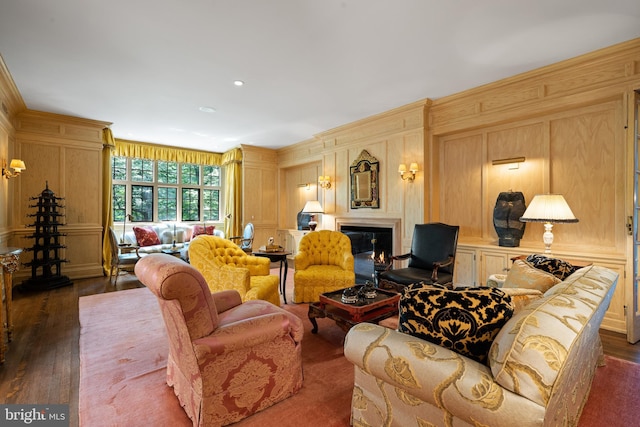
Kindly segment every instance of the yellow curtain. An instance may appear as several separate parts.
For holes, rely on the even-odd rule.
[[[225,189],[224,193],[225,201],[225,227],[224,232],[227,237],[242,235],[242,150],[238,147],[227,152],[222,155],[222,164],[224,168],[225,176]]]
[[[214,166],[221,166],[223,155],[219,153],[215,153],[178,148],[138,142],[118,139],[116,139],[114,156],[119,156],[148,159],[152,160],[171,161],[185,163],[200,164]]]
[[[112,222],[112,185],[111,162],[112,152],[116,145],[111,131],[108,127],[103,130],[102,172],[102,190],[103,195],[102,208],[103,244],[102,248],[103,258],[103,268],[105,275],[110,274],[112,253],[109,235]]]

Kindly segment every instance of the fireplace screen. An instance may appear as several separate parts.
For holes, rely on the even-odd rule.
[[[393,244],[393,229],[384,227],[356,226],[347,226],[345,225],[340,227],[340,231],[350,238],[354,260],[354,267],[357,284],[362,284],[368,281],[375,282],[375,275],[376,269],[383,270],[388,266],[389,258],[392,254]]]

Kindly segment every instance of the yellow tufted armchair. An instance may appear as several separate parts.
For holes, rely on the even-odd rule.
[[[322,230],[310,232],[302,237],[299,244],[299,251],[295,258],[294,289],[294,303],[309,302],[318,302],[320,294],[352,286],[355,284],[354,259],[351,249],[351,243],[349,238],[339,231]]]
[[[254,300],[264,300],[280,307],[280,298],[278,290],[279,278],[274,275],[270,275],[270,259],[248,255],[237,245],[226,239],[210,235],[200,235],[189,244],[189,254],[190,264],[198,270],[204,277],[210,290],[214,292],[231,289],[237,290],[243,301]]]

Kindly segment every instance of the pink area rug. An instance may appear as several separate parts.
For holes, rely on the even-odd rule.
[[[164,383],[168,346],[162,318],[155,298],[147,288],[135,289],[81,297],[79,303],[81,331],[80,336],[80,358],[79,425],[87,427],[138,425],[153,426],[191,426],[191,422],[180,406],[173,390]],[[344,332],[329,319],[318,319],[319,334],[311,334],[311,324],[307,317],[307,304],[289,305],[284,307],[302,318],[305,329],[303,344],[303,359],[304,381],[303,388],[295,395],[234,425],[239,427],[254,426],[315,426],[338,427],[349,425],[351,394],[353,383],[353,367],[343,356]]]
[[[79,425],[87,427],[140,425],[151,426],[191,426],[190,421],[180,406],[172,390],[165,384],[165,371],[168,348],[163,322],[154,296],[144,288],[80,297],[80,378]],[[289,304],[284,307],[302,318],[305,329],[303,352],[304,386],[296,395],[240,422],[234,426],[271,426],[340,427],[349,425],[351,394],[353,383],[353,367],[342,355],[344,332],[329,319],[318,319],[319,334],[311,334],[306,304]],[[638,425],[638,409],[637,400],[640,395],[640,365],[607,356],[607,365],[597,369],[589,398],[579,423],[580,427],[606,426],[610,427]]]

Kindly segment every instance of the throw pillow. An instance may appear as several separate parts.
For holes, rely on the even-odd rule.
[[[134,226],[133,230],[136,237],[137,244],[141,247],[162,244],[157,234],[153,228],[149,226]]]
[[[534,254],[527,256],[525,260],[534,267],[552,274],[562,280],[566,279],[570,275],[575,272],[579,268],[577,268],[568,262],[556,258],[552,258],[539,254]]]
[[[543,293],[555,285],[562,281],[552,274],[534,267],[526,261],[517,259],[513,264],[506,277],[502,288],[522,288],[539,290]]]
[[[513,314],[513,307],[510,297],[498,288],[445,289],[428,285],[424,286],[410,285],[404,291],[399,303],[399,319],[398,330],[450,349],[482,363],[486,361],[493,340],[503,326]]]
[[[214,235],[215,226],[210,226],[194,225],[193,227],[192,238],[202,234],[210,235]]]
[[[514,309],[514,313],[516,313],[533,301],[539,299],[543,297],[543,293],[539,290],[522,288],[501,288],[502,291],[507,295],[511,297],[512,302]]]

